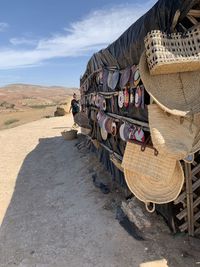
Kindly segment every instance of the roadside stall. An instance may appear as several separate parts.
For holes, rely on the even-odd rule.
[[[106,48],[94,54],[89,61],[80,82],[81,100],[81,113],[84,118],[84,124],[90,125],[90,131],[88,136],[101,161],[112,174],[114,179],[123,187],[127,187],[132,194],[144,203],[148,212],[153,212],[155,209],[163,215],[174,232],[179,231],[187,231],[191,235],[197,235],[200,231],[200,113],[200,0],[186,0],[182,1],[172,0],[160,0],[148,12],[132,25],[113,43]],[[81,126],[81,118],[78,122]]]

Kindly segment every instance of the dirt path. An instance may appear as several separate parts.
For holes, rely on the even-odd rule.
[[[133,238],[121,227],[111,211],[103,208],[111,196],[103,194],[92,185],[90,168],[95,164],[88,155],[79,153],[75,145],[77,141],[64,141],[59,133],[66,127],[70,127],[72,123],[71,117],[67,117],[45,119],[20,126],[12,129],[0,131],[0,250],[0,266],[21,267],[76,267],[80,266],[89,267],[137,267],[144,261],[162,258],[165,254],[165,247],[159,249],[159,244],[138,241]],[[187,265],[188,259],[180,260],[175,257],[182,257],[171,249],[173,255],[169,255],[174,262],[182,264],[173,264],[169,267],[197,266],[193,264]],[[186,262],[186,266],[181,263]]]

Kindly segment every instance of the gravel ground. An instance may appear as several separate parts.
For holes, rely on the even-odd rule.
[[[77,266],[90,267],[138,267],[140,263],[152,260],[167,258],[170,267],[188,267],[197,266],[199,243],[191,245],[186,237],[179,236],[175,238],[164,228],[157,231],[153,230],[151,237],[144,241],[138,241],[131,236],[123,229],[115,218],[114,208],[107,208],[115,197],[116,192],[105,195],[92,184],[92,173],[95,169],[97,162],[93,155],[78,150],[76,146],[77,140],[71,141],[66,141],[59,135],[62,130],[72,125],[72,117],[67,117],[44,119],[11,129],[0,131],[0,244],[0,266],[21,267],[73,267]]]

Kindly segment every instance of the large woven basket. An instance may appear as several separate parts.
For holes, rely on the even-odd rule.
[[[167,34],[158,30],[155,30],[148,33],[144,40],[145,44],[147,60],[149,69],[151,75],[165,74],[181,72],[194,71],[200,69],[200,27],[196,27],[192,29],[184,33],[185,34],[177,33]]]
[[[73,130],[67,131],[65,131],[61,132],[62,135],[65,140],[72,140],[77,138],[77,132],[79,131],[75,130],[71,129]]]

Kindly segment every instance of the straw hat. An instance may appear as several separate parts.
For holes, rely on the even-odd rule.
[[[107,131],[103,128],[100,128],[100,130],[101,136],[103,140],[107,140],[108,135]]]
[[[124,104],[123,104],[125,108],[126,106],[126,109],[129,105],[129,92],[127,88],[124,90]]]
[[[146,203],[152,202],[153,203],[161,204],[170,202],[176,199],[180,193],[184,182],[184,174],[180,163],[174,159],[164,155],[158,154],[158,156],[154,156],[153,150],[147,147],[143,153],[139,145],[128,142],[126,147],[122,165],[124,169],[125,178],[128,186],[130,190],[137,198]]]
[[[200,71],[188,72],[170,74],[160,75],[150,75],[146,59],[145,53],[143,53],[140,59],[139,67],[141,78],[147,91],[152,97],[156,102],[163,109],[172,114],[181,116],[185,116],[193,114],[200,113]]]
[[[119,72],[118,70],[114,71],[112,71],[110,70],[108,75],[108,79],[107,81],[108,87],[112,89],[113,91],[116,87],[119,79]]]
[[[131,72],[131,68],[129,67],[127,67],[127,68],[123,70],[120,78],[120,88],[123,89],[127,84],[129,80]]]
[[[124,95],[122,91],[119,91],[118,98],[118,104],[119,108],[122,108],[124,104]]]
[[[104,68],[103,70],[102,79],[103,85],[103,89],[106,90],[107,88],[107,81],[109,73],[109,71],[108,70]]]
[[[149,123],[152,141],[155,148],[161,153],[168,154],[178,160],[184,159],[187,155],[191,152],[197,131],[197,128],[192,119],[184,118],[181,122],[181,117],[172,115],[163,111],[158,105],[154,104],[148,106]]]

